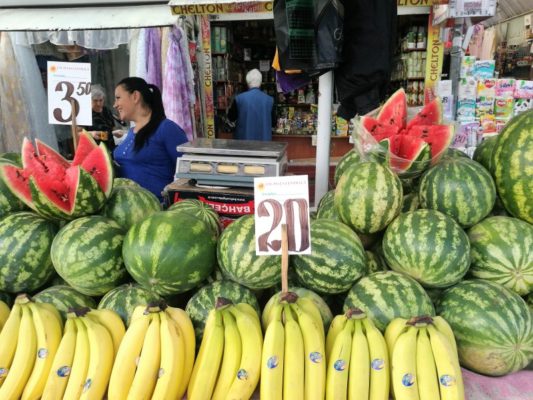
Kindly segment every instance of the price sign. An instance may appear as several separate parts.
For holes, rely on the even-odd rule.
[[[308,176],[267,177],[254,179],[255,224],[256,254],[261,255],[281,255],[281,225],[286,223],[289,254],[311,254],[311,248],[308,187]]]
[[[48,61],[47,65],[48,75],[48,107],[49,123],[54,124],[71,125],[74,114],[77,125],[83,125],[88,126],[92,125],[91,88],[91,67],[90,63],[75,63]]]

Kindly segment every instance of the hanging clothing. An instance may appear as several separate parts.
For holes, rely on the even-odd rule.
[[[230,121],[236,121],[236,128],[234,138],[242,140],[257,140],[268,141],[272,140],[272,127],[274,122],[273,109],[273,98],[263,92],[258,88],[252,88],[247,91],[236,96],[228,114]]]
[[[136,73],[133,75],[142,78],[146,80],[147,76],[147,30],[147,28],[140,29],[139,34],[137,40],[136,67]]]
[[[147,72],[146,81],[150,84],[154,84],[161,90],[163,89],[162,85],[161,50],[161,34],[159,28],[148,28],[146,35],[147,48],[146,52]]]
[[[478,24],[473,27],[473,33],[469,43],[469,54],[478,58],[481,59],[480,54],[481,56],[482,51],[484,31],[484,25]]]
[[[484,31],[482,48],[479,57],[483,60],[490,60],[494,58],[495,51],[496,47],[496,30],[494,26],[489,28]]]

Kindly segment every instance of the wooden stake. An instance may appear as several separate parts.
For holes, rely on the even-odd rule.
[[[77,145],[77,135],[76,110],[76,105],[74,100],[71,100],[72,119],[72,123],[71,130],[73,141],[74,151],[76,151]]]
[[[281,281],[282,285],[282,294],[287,293],[288,291],[288,257],[289,259],[288,251],[287,224],[282,224],[281,228],[282,232],[281,243],[281,248],[282,252],[281,257],[281,269],[282,277]]]

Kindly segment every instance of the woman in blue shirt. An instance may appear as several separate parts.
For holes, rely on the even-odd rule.
[[[115,100],[114,107],[118,111],[121,120],[134,122],[135,126],[129,130],[125,139],[114,151],[114,159],[118,165],[118,176],[131,179],[152,192],[161,200],[164,187],[173,181],[176,167],[176,160],[181,155],[176,148],[180,144],[187,142],[186,134],[177,124],[166,118],[162,101],[161,93],[157,86],[149,84],[143,79],[136,77],[128,77],[119,82],[115,90]]]

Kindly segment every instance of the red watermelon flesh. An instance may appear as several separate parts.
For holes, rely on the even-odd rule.
[[[433,162],[437,161],[439,156],[448,148],[452,141],[454,136],[454,125],[432,125],[428,126],[412,126],[407,133],[408,136],[413,136],[422,139],[431,146],[431,157]]]
[[[430,157],[430,152],[429,145],[422,139],[416,137],[399,134],[390,137],[384,140],[389,142],[387,146],[391,155],[389,162],[390,167],[395,171],[399,173],[424,169],[429,161]]]
[[[397,132],[406,126],[407,114],[407,104],[405,92],[402,87],[391,96],[381,108],[377,117],[377,121],[386,127],[395,127]]]
[[[407,132],[413,127],[423,125],[425,126],[430,125],[437,125],[442,123],[442,104],[441,99],[437,97],[423,107],[421,111],[407,123]]]
[[[70,164],[69,162],[54,150],[39,140],[36,140],[36,149],[31,141],[26,138],[24,138],[21,155],[23,167],[25,170],[44,175],[48,175],[57,179],[62,179],[64,175],[64,171]]]
[[[111,157],[104,145],[102,143],[100,146],[96,146],[83,160],[81,164],[81,168],[90,173],[92,177],[96,180],[100,187],[107,197],[110,193],[112,189],[113,175],[108,172],[113,170]],[[106,168],[102,168],[102,166],[106,166]]]
[[[361,119],[361,123],[365,128],[374,138],[378,142],[395,134],[399,133],[399,128],[395,126],[390,125],[388,126],[381,123],[376,119],[368,116],[363,116]]]
[[[81,165],[83,160],[85,160],[88,155],[95,149],[99,147],[90,134],[84,130],[79,136],[78,142],[74,158],[72,162],[73,166]]]
[[[29,184],[29,179],[31,175],[28,171],[8,164],[0,166],[0,177],[6,182],[11,182],[15,185],[17,189],[17,193],[10,187],[12,186],[7,185],[19,199],[25,203],[28,207],[33,208],[33,204]]]

